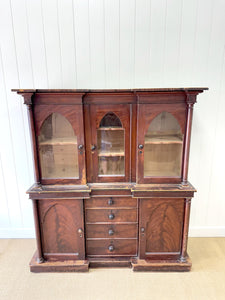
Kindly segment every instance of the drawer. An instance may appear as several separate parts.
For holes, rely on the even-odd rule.
[[[87,224],[86,227],[86,238],[116,238],[137,238],[138,232],[138,228],[137,224],[106,224],[102,225],[96,224]]]
[[[87,240],[86,245],[87,255],[90,256],[135,256],[137,253],[137,240],[135,239],[123,239],[121,240]]]
[[[86,216],[86,223],[90,223],[107,222],[113,223],[116,222],[137,222],[137,209],[87,209],[85,210]]]
[[[88,208],[101,208],[120,207],[132,207],[136,208],[137,206],[137,199],[129,197],[98,197],[92,197],[92,198],[85,201],[85,207]]]

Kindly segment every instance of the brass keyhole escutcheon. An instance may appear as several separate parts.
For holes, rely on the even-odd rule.
[[[81,228],[79,228],[78,231],[79,236],[82,237],[83,237],[83,229]]]

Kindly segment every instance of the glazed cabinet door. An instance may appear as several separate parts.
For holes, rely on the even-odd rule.
[[[85,251],[84,230],[83,207],[83,200],[78,200],[64,199],[56,200],[44,199],[38,201],[39,220],[40,224],[41,236],[41,241],[43,254],[45,259],[50,260],[64,260],[77,259],[81,260],[85,258]]]
[[[141,259],[151,258],[152,259],[175,258],[179,258],[181,251],[182,236],[183,230],[184,208],[184,198],[148,198],[146,199],[140,199],[140,203],[139,244],[139,255]]]
[[[62,105],[50,104],[48,105],[45,104],[41,105],[35,105],[34,111],[35,119],[39,166],[39,171],[42,184],[55,184],[59,183],[86,184],[85,155],[83,122],[83,112],[82,105]]]
[[[90,129],[89,136],[87,132],[86,144],[88,159],[88,178],[90,182],[116,182],[129,181],[130,173],[130,104],[119,104],[117,105],[111,104],[109,105],[90,105],[89,110],[89,116],[90,122],[89,127]]]
[[[172,183],[181,182],[183,162],[183,157],[184,141],[186,125],[186,105],[183,103],[178,103],[174,104],[138,104],[138,126],[137,141],[138,139],[137,148],[137,164],[138,170],[137,175],[138,179],[138,183]]]

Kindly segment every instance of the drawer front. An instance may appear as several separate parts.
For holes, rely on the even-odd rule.
[[[102,225],[96,224],[87,224],[86,227],[86,237],[87,239],[92,238],[119,238],[137,238],[138,232],[138,228],[137,224],[106,224]]]
[[[88,208],[96,208],[100,207],[104,208],[119,207],[132,207],[136,208],[137,206],[137,199],[129,197],[92,197],[92,198],[85,201],[85,207]]]
[[[111,223],[118,222],[137,222],[137,209],[87,209],[85,210],[86,216],[86,223],[90,223],[107,222]]]
[[[135,256],[137,253],[137,240],[135,239],[125,239],[121,240],[87,240],[86,245],[87,256]]]

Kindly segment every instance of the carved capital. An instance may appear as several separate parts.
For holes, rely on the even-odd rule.
[[[21,97],[22,95],[24,99],[24,104],[28,105],[29,106],[33,105],[32,104],[32,99],[33,93],[20,93]]]
[[[192,204],[191,203],[192,198],[185,198],[185,202],[188,204]]]
[[[186,99],[186,103],[187,103],[189,108],[193,108],[194,103],[196,103],[196,98],[197,94],[189,93],[189,92],[185,90]]]

